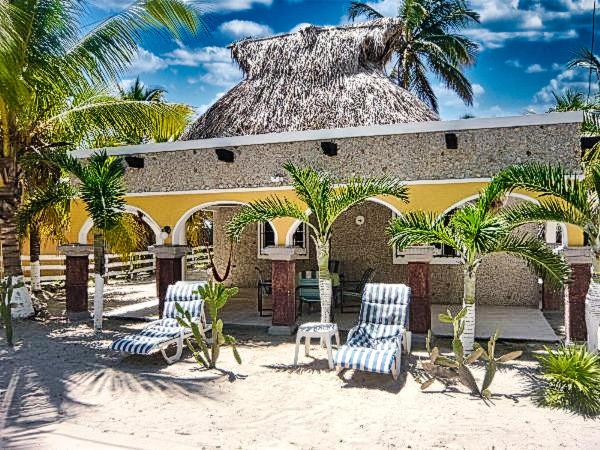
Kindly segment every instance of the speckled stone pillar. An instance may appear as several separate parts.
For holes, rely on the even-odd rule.
[[[270,335],[292,335],[296,330],[296,306],[295,283],[296,278],[295,261],[295,248],[275,247],[265,250],[272,262],[272,297],[273,307],[272,324],[268,331]]]
[[[156,284],[158,301],[158,314],[161,319],[162,317],[164,302],[168,286],[183,279],[183,264],[182,259],[190,250],[188,246],[182,245],[156,245],[149,247],[149,251],[155,255],[156,259]]]
[[[93,253],[93,247],[90,245],[78,244],[60,245],[58,250],[66,256],[65,269],[66,310],[67,315],[71,317],[81,316],[86,318],[89,317],[88,308],[88,289],[89,267],[89,255]]]
[[[405,252],[405,257],[408,263],[408,283],[411,289],[411,293],[412,297],[410,306],[409,329],[414,333],[427,333],[431,326],[431,303],[430,280],[430,263],[433,257],[434,248],[428,246],[408,247]]]
[[[565,321],[565,331],[567,343],[574,341],[585,341],[587,338],[587,332],[585,318],[585,301],[591,278],[591,262],[590,249],[587,247],[569,247],[564,250],[565,256],[570,265],[571,271],[571,280],[565,287],[564,291],[565,295],[564,305]]]

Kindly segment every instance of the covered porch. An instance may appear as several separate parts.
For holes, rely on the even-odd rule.
[[[487,339],[498,327],[502,339],[509,340],[545,342],[555,342],[560,339],[540,309],[534,307],[485,305],[478,305],[477,314],[476,335],[477,339]],[[153,320],[158,318],[157,310],[156,289],[154,282],[148,282],[124,286],[116,284],[107,286],[105,311],[105,317],[128,320]],[[257,311],[257,288],[241,288],[239,294],[235,297],[223,308],[221,317],[226,325],[268,328],[272,322],[272,317],[260,317]],[[435,304],[431,306],[432,330],[436,336],[447,337],[453,335],[450,327],[437,321],[437,315],[447,308],[442,305]],[[334,320],[342,331],[347,331],[357,323],[358,310],[341,312],[336,307]],[[305,313],[297,318],[297,323],[320,321],[320,314],[317,307],[312,313]],[[271,308],[271,300],[267,296],[264,307]],[[451,309],[456,310],[460,305],[452,305]],[[561,323],[556,328],[560,330]]]

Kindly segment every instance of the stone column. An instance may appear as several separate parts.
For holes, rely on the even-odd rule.
[[[413,333],[424,334],[431,328],[431,303],[430,280],[430,263],[433,257],[435,248],[430,246],[416,246],[405,249],[405,257],[408,263],[408,284],[411,289],[410,319],[409,328]]]
[[[296,330],[296,301],[295,282],[296,278],[295,261],[295,249],[286,247],[275,247],[264,250],[272,262],[272,297],[273,307],[272,324],[268,331],[270,335],[292,335]]]
[[[585,317],[585,301],[591,278],[591,253],[589,247],[568,247],[564,249],[564,255],[570,265],[571,271],[571,279],[564,289],[564,295],[565,332],[567,344],[573,341],[585,341],[587,338],[587,333]]]
[[[545,311],[559,311],[564,301],[564,294],[562,289],[550,287],[545,281],[543,285],[542,310]]]
[[[164,302],[168,286],[183,279],[183,257],[189,252],[190,248],[185,245],[155,245],[149,247],[149,251],[155,255],[156,261],[156,272],[155,276],[156,280],[157,296],[159,300],[158,305],[158,316],[162,318]]]
[[[60,252],[66,255],[65,283],[66,293],[66,311],[68,316],[73,317],[81,316],[84,317],[89,317],[88,308],[88,290],[89,268],[89,255],[93,253],[93,246],[84,244],[70,244],[58,246]]]

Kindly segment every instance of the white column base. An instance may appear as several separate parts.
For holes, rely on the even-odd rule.
[[[95,287],[94,294],[94,330],[102,330],[103,302],[104,278],[100,275],[94,274]]]
[[[19,287],[21,288],[14,289],[11,301],[12,306],[11,313],[12,318],[17,319],[22,319],[30,317],[35,313],[32,303],[31,296],[26,286]],[[23,282],[23,276],[18,277],[13,277],[13,283]]]

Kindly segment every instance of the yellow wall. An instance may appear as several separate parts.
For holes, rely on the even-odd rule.
[[[261,199],[273,194],[286,197],[297,202],[302,206],[292,190],[252,191],[244,191],[235,192],[187,193],[169,195],[127,196],[127,203],[142,210],[161,227],[168,225],[173,229],[180,218],[189,210],[200,205],[227,202],[247,203],[253,200]],[[467,182],[463,183],[433,184],[417,184],[409,186],[409,194],[410,202],[406,204],[394,198],[386,197],[380,199],[400,211],[415,210],[419,209],[439,213],[471,196],[478,194],[486,183],[480,182]],[[79,232],[87,219],[87,215],[80,202],[76,202],[72,208],[72,218],[71,227],[67,234],[69,242],[77,242]],[[279,245],[285,245],[285,240],[295,221],[291,219],[278,219],[273,222],[277,235]],[[577,227],[567,225],[568,240],[569,246],[579,246],[583,244],[583,235]],[[41,253],[48,254],[56,254],[55,245],[46,242]],[[28,254],[28,248],[24,245],[24,254]],[[166,243],[172,242],[170,236]]]

